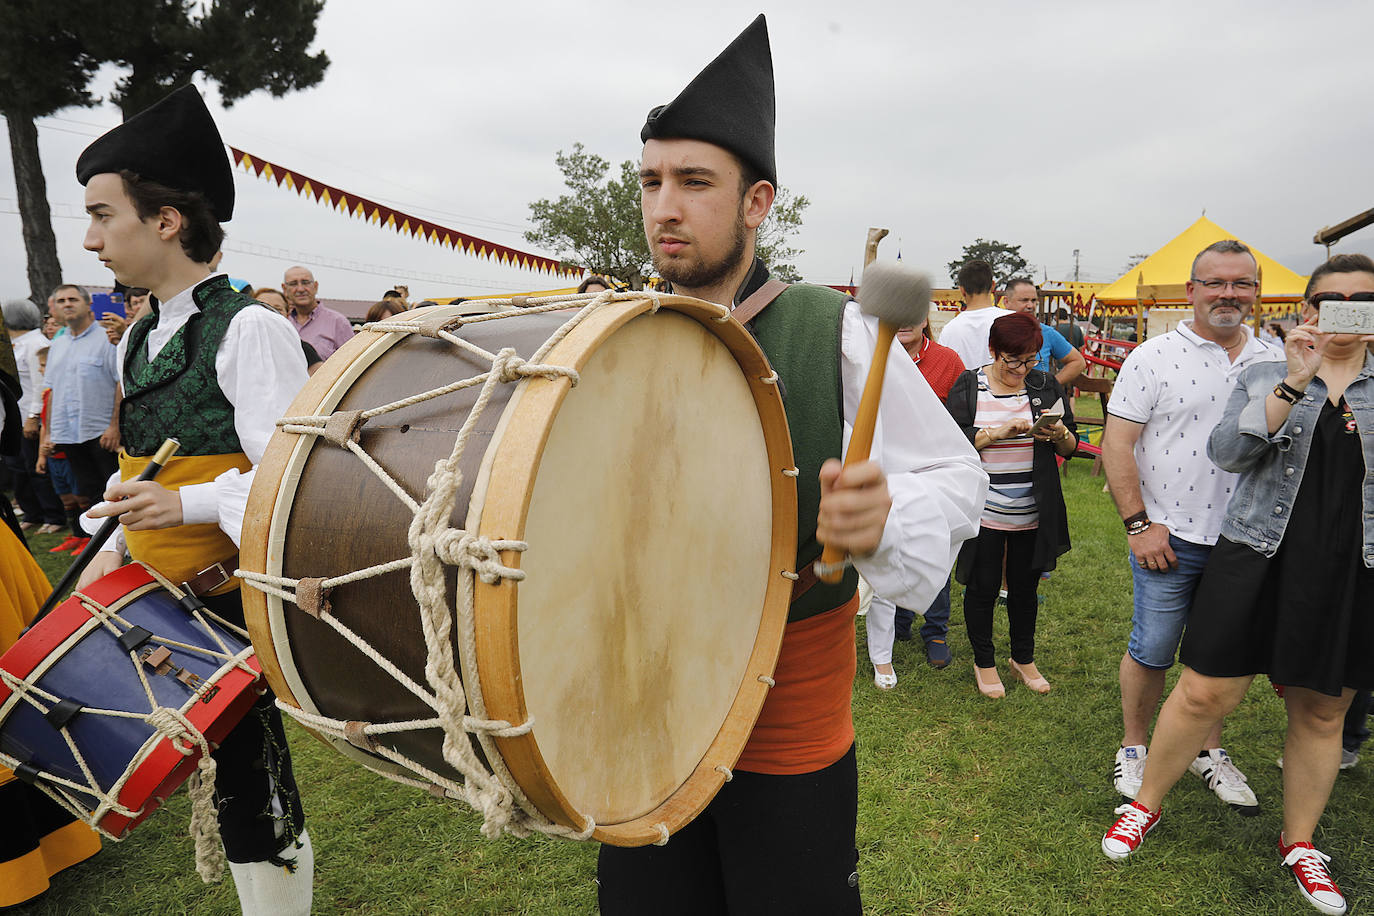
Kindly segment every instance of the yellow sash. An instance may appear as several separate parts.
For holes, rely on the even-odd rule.
[[[147,530],[125,530],[126,541],[132,558],[147,564],[175,584],[187,581],[212,564],[235,554],[237,550],[232,540],[215,524],[190,524],[171,528]],[[212,481],[223,472],[235,468],[245,473],[253,466],[242,452],[218,455],[173,457],[157,475],[157,482],[171,491],[184,486]],[[132,457],[121,450],[119,458],[122,481],[135,479],[148,464],[150,457]],[[238,580],[228,583],[209,594],[221,594],[238,588]]]

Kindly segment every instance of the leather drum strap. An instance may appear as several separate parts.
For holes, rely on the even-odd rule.
[[[798,578],[793,583],[789,602],[795,602],[799,599],[813,586],[818,582],[818,577],[815,571],[814,562],[805,564],[802,568],[797,570]]]
[[[751,320],[787,289],[790,284],[774,279],[769,279],[762,286],[732,310],[732,316],[742,324],[746,324]]]
[[[758,289],[733,309],[731,315],[742,324],[747,324],[787,289],[789,284],[776,279],[769,279]],[[803,568],[798,570],[798,579],[794,581],[790,600],[794,602],[807,592],[818,580],[812,564],[806,564]]]

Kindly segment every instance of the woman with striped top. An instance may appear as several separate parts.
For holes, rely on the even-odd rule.
[[[979,692],[994,699],[1006,693],[995,665],[991,617],[1005,572],[1011,651],[1010,672],[1035,692],[1049,693],[1050,685],[1034,664],[1037,588],[1042,573],[1055,567],[1057,558],[1070,548],[1067,519],[1055,458],[1072,455],[1078,442],[1069,398],[1052,375],[1034,368],[1043,339],[1038,321],[1026,313],[1016,313],[995,319],[989,333],[990,364],[962,373],[950,391],[946,406],[980,454],[990,482],[978,537],[964,543],[956,565],[955,578],[966,586],[964,610]],[[1032,428],[1044,412],[1061,413],[1063,418]]]

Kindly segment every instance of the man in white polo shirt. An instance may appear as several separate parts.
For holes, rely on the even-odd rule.
[[[1186,288],[1194,316],[1169,333],[1146,341],[1132,352],[1121,369],[1109,403],[1102,448],[1109,486],[1126,528],[1133,578],[1134,610],[1132,636],[1119,668],[1124,734],[1116,759],[1114,786],[1121,795],[1132,800],[1140,789],[1151,722],[1163,694],[1166,672],[1174,662],[1195,589],[1220,530],[1237,475],[1220,470],[1206,455],[1205,441],[1221,417],[1236,377],[1249,364],[1283,357],[1256,339],[1244,323],[1259,294],[1258,262],[1244,244],[1230,239],[1213,243],[1196,256]],[[1222,799],[1244,814],[1258,814],[1258,801],[1220,743],[1220,723],[1190,768]]]

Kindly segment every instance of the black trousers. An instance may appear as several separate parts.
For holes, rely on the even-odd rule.
[[[229,861],[236,863],[275,861],[280,865],[292,860],[295,839],[304,828],[304,816],[280,713],[276,708],[274,694],[269,690],[211,754],[217,765],[215,792],[221,838]],[[245,625],[239,590],[202,600],[211,612],[239,626]]]
[[[1370,734],[1367,721],[1371,706],[1371,690],[1362,690],[1356,692],[1346,716],[1343,731],[1343,749],[1357,753]]]
[[[94,503],[101,501],[109,479],[118,469],[118,459],[115,454],[104,449],[97,437],[82,443],[55,444],[55,450],[66,454],[76,481],[77,492],[80,497]]]
[[[65,520],[64,510],[46,474],[38,474],[35,469],[38,452],[38,439],[21,438],[21,453],[16,456],[4,456],[5,465],[12,471],[15,500],[24,513],[26,521],[36,524],[63,524]]]
[[[602,845],[598,859],[599,906],[604,916],[653,913],[657,916],[772,916],[851,916],[862,912],[858,883],[855,838],[857,811],[857,772],[854,746],[838,762],[810,774],[777,776],[737,771],[701,815],[662,846],[624,848]]]
[[[1001,588],[1004,555],[1008,597],[1007,602],[1011,658],[1022,665],[1034,662],[1037,609],[1037,590],[1042,570],[1031,567],[1036,535],[1036,530],[1007,532],[982,527],[979,532],[970,580],[967,585],[964,601],[965,622],[976,666],[982,668],[994,667],[995,653],[992,638],[993,610]]]

